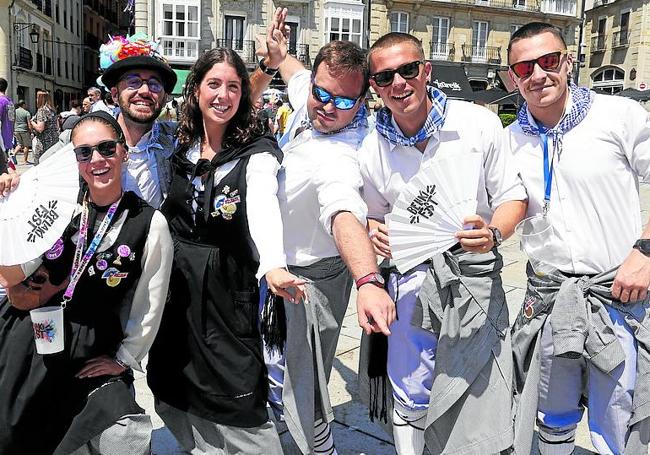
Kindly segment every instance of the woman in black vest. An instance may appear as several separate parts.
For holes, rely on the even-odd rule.
[[[80,209],[60,239],[42,258],[22,266],[0,267],[0,285],[7,286],[9,299],[0,304],[0,454],[75,454],[100,453],[149,454],[152,427],[150,417],[134,402],[132,369],[141,370],[140,362],[150,347],[159,326],[166,297],[172,260],[171,237],[164,217],[131,192],[123,193],[121,183],[122,164],[127,158],[122,131],[117,122],[105,112],[96,112],[83,117],[72,130],[71,135],[80,174],[85,182],[80,193]],[[44,355],[36,353],[32,325],[28,310],[43,306],[57,306],[67,301],[64,311],[64,350],[58,353]]]
[[[175,257],[170,284],[170,300],[166,306],[160,331],[151,351],[148,366],[148,382],[156,398],[156,410],[184,449],[193,453],[220,453],[269,454],[282,453],[278,435],[265,410],[268,386],[258,325],[259,280],[265,277],[272,292],[291,298],[285,288],[294,288],[300,293],[301,281],[286,271],[282,240],[282,227],[277,198],[277,173],[283,155],[273,138],[264,135],[253,114],[248,73],[240,57],[231,49],[213,49],[200,56],[187,77],[176,151],[172,159],[172,181],[167,199],[161,209],[168,220],[174,241]]]

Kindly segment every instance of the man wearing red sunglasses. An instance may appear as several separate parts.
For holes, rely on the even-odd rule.
[[[370,83],[386,107],[378,112],[376,127],[365,139],[358,155],[364,181],[363,194],[368,207],[368,220],[375,252],[387,259],[383,265],[388,277],[388,290],[396,301],[399,318],[390,326],[392,334],[383,341],[377,333],[369,340],[368,366],[360,366],[359,373],[368,372],[371,415],[391,417],[393,437],[398,454],[421,455],[426,445],[431,453],[493,454],[509,449],[512,443],[511,406],[511,364],[508,315],[500,274],[503,263],[497,248],[503,239],[508,237],[525,212],[525,191],[513,167],[508,164],[510,153],[498,118],[487,110],[463,101],[449,100],[441,91],[426,85],[433,67],[425,59],[421,43],[416,37],[402,33],[391,33],[380,38],[369,51]],[[463,158],[467,152],[479,155],[478,181],[464,182],[476,190],[476,214],[465,214],[466,229],[456,232],[457,245],[402,274],[391,264],[391,237],[384,220],[406,185],[426,163],[434,167],[444,158],[457,159],[458,167],[450,178],[463,181]],[[393,407],[393,412],[382,409],[381,402]]]
[[[621,97],[596,94],[571,82],[572,57],[567,51],[561,30],[549,24],[530,22],[511,36],[508,52],[510,74],[526,102],[508,131],[515,161],[530,197],[527,214],[535,224],[543,226],[546,238],[543,264],[529,249],[528,286],[521,313],[514,324],[512,335],[516,371],[515,406],[515,453],[531,453],[535,417],[537,421],[540,454],[573,454],[576,428],[582,417],[585,401],[588,408],[591,440],[599,454],[646,454],[650,431],[650,410],[647,406],[650,395],[650,310],[647,295],[650,276],[650,224],[641,232],[638,179],[650,179],[650,125],[647,112],[636,102]],[[526,250],[527,241],[525,237],[521,245]]]

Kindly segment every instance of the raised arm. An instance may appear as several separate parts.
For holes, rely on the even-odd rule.
[[[285,21],[287,14],[287,8],[277,8],[274,14],[273,19],[267,29],[265,40],[257,39],[257,50],[256,54],[261,58],[268,71],[277,70],[286,58],[287,54],[287,38]],[[252,74],[250,79],[251,83],[251,99],[253,102],[260,98],[272,80],[274,73],[270,74],[263,72],[259,66]]]

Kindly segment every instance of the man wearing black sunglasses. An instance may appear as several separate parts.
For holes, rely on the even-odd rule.
[[[376,128],[365,140],[359,152],[359,160],[364,181],[363,194],[368,207],[369,226],[376,254],[391,259],[390,235],[384,221],[408,181],[416,175],[425,161],[435,168],[437,160],[458,156],[458,170],[448,178],[465,179],[462,158],[464,153],[480,154],[479,182],[465,182],[477,189],[477,213],[466,216],[463,223],[470,227],[455,233],[459,244],[402,274],[386,260],[386,271],[390,274],[389,291],[396,299],[399,318],[392,325],[384,355],[369,355],[359,370],[369,372],[371,403],[385,403],[394,410],[386,413],[392,420],[396,450],[400,454],[422,454],[425,445],[433,453],[494,454],[508,449],[512,444],[510,373],[512,369],[508,331],[508,314],[500,274],[503,263],[497,248],[512,232],[525,211],[526,192],[508,159],[510,155],[499,119],[486,109],[462,101],[448,100],[442,92],[427,85],[432,69],[417,38],[403,33],[391,33],[380,38],[369,51],[370,83],[386,107],[378,112]],[[384,383],[391,384],[392,394],[385,400],[376,394]],[[378,338],[373,338],[368,352],[382,352]]]
[[[307,280],[306,291],[308,302],[296,305],[286,302],[287,338],[284,355],[267,358],[271,388],[270,402],[276,411],[283,412],[290,432],[302,453],[336,453],[329,423],[333,417],[327,386],[340,331],[352,288],[356,280],[358,323],[369,333],[373,331],[390,334],[388,327],[395,317],[394,304],[385,292],[365,226],[366,207],[360,195],[361,178],[356,157],[357,148],[368,131],[364,101],[367,85],[367,65],[365,52],[352,42],[333,41],[321,48],[310,72],[292,56],[283,57],[278,63],[280,74],[288,86],[289,99],[295,110],[281,143],[285,156],[280,174],[278,195],[284,226],[284,245],[289,271]],[[254,85],[271,80],[271,75],[260,70],[252,79]],[[282,30],[286,9],[276,11],[275,30]],[[277,45],[270,30],[267,39],[269,49]],[[252,92],[263,90],[259,85]]]
[[[516,374],[515,453],[529,453],[533,443],[535,418],[537,422],[540,454],[570,454],[574,451],[576,428],[583,415],[585,399],[588,408],[591,439],[598,453],[648,454],[650,410],[646,409],[650,372],[650,307],[648,303],[648,287],[650,283],[650,223],[641,229],[638,181],[650,179],[650,123],[647,112],[636,102],[622,97],[597,94],[571,82],[572,56],[568,54],[562,31],[550,24],[529,22],[512,35],[508,49],[511,76],[525,100],[515,121],[508,129],[514,159],[530,197],[527,215],[543,225],[546,235],[544,268],[554,271],[540,276],[533,267],[537,260],[531,252],[526,296],[512,332]]]

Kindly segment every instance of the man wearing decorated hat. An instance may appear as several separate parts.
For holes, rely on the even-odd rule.
[[[173,70],[156,51],[157,43],[152,42],[143,34],[138,34],[128,37],[115,37],[100,48],[100,67],[104,69],[101,81],[111,92],[121,111],[117,119],[124,132],[129,151],[129,159],[123,177],[124,190],[135,192],[155,208],[160,207],[166,193],[170,174],[168,159],[173,152],[173,134],[176,125],[172,122],[160,122],[156,121],[167,100],[167,96],[174,88],[177,78]]]
[[[173,134],[176,128],[176,122],[162,122],[157,120],[167,100],[167,96],[174,88],[177,78],[173,70],[156,51],[157,43],[148,40],[145,34],[136,34],[128,37],[114,37],[100,48],[100,66],[104,71],[101,77],[101,81],[118,101],[120,112],[117,119],[124,133],[129,155],[128,165],[123,168],[122,183],[125,191],[132,191],[155,208],[159,208],[166,194],[170,176],[168,159],[173,154]],[[42,161],[65,147],[69,147],[69,134],[62,134],[59,142],[40,157]],[[15,186],[15,180],[0,177],[0,193],[8,191],[10,185]]]

